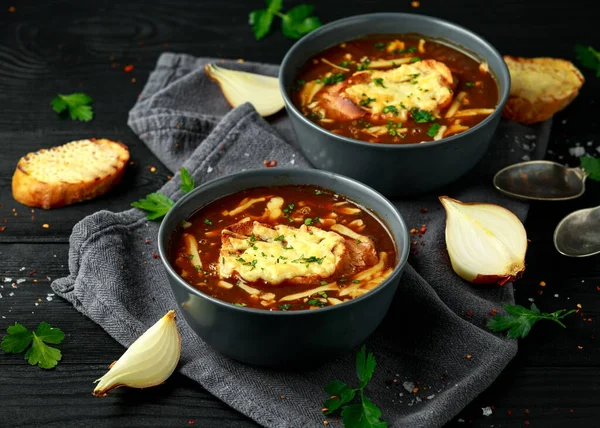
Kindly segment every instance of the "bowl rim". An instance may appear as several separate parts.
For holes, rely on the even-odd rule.
[[[418,147],[433,147],[453,142],[473,133],[486,126],[500,114],[509,96],[511,81],[509,70],[502,56],[494,46],[484,38],[476,33],[458,24],[439,18],[427,15],[408,13],[380,12],[376,13],[355,15],[330,22],[318,28],[295,42],[285,55],[280,66],[278,76],[280,90],[288,113],[295,115],[306,125],[327,136],[342,141],[360,146],[368,147],[374,150],[409,150]],[[318,38],[324,33],[328,33],[333,28],[365,19],[366,18],[376,19],[381,18],[406,18],[427,21],[443,26],[451,27],[463,33],[479,42],[492,52],[500,61],[501,65],[498,70],[494,69],[498,80],[506,78],[507,85],[502,89],[497,81],[500,96],[494,111],[482,121],[467,130],[438,141],[428,141],[424,144],[419,143],[401,144],[386,144],[372,143],[336,134],[314,123],[304,116],[291,101],[284,83],[283,76],[290,61],[300,47]],[[449,39],[444,39],[454,46],[459,44]],[[375,28],[370,34],[378,34]]]
[[[409,255],[409,245],[410,237],[406,223],[399,211],[388,199],[379,192],[359,181],[333,172],[310,168],[270,168],[249,170],[226,175],[210,180],[186,194],[173,205],[162,221],[158,233],[158,251],[167,275],[171,276],[189,292],[227,309],[253,314],[262,314],[274,316],[302,316],[311,313],[320,313],[338,309],[342,307],[347,308],[375,295],[391,284],[402,271],[407,263]],[[401,224],[402,232],[405,236],[404,244],[401,249],[399,244],[392,235],[392,239],[397,247],[398,260],[392,272],[380,285],[364,294],[349,301],[336,305],[327,306],[316,311],[308,309],[288,311],[273,311],[237,306],[213,297],[198,290],[181,278],[171,265],[167,248],[169,239],[174,230],[166,230],[167,220],[175,214],[181,206],[201,192],[207,187],[218,185],[222,182],[229,181],[234,177],[240,180],[251,176],[292,174],[299,171],[307,171],[311,174],[335,179],[343,183],[348,183],[359,186],[361,192],[371,193],[370,197],[378,198]],[[196,210],[230,194],[240,191],[224,194],[219,197],[196,209]],[[379,217],[391,235],[391,227]],[[376,214],[379,214],[369,207],[365,206]],[[342,191],[338,193],[345,197]],[[255,186],[247,188],[259,187]]]

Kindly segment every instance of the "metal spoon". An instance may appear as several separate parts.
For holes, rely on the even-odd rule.
[[[569,168],[555,162],[547,161],[528,161],[509,166],[497,172],[493,179],[494,186],[503,193],[512,197],[531,200],[560,201],[574,199],[582,195],[585,190],[585,180],[588,176],[581,168]]]
[[[600,206],[597,207],[579,210],[567,215],[557,226],[554,233],[554,244],[556,248],[561,254],[572,257],[585,257],[600,254]]]

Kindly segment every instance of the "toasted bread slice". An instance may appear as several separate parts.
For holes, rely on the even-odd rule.
[[[505,61],[509,69],[511,77],[511,86],[509,98],[503,110],[503,117],[526,124],[530,124],[546,120],[556,113],[564,108],[578,95],[578,91],[584,82],[584,78],[580,71],[569,61],[551,58],[524,58],[504,56]]]
[[[61,146],[41,150],[28,154],[19,160],[12,181],[12,189],[13,197],[19,202],[25,205],[47,209],[59,207],[77,202],[94,198],[106,192],[120,181],[124,173],[125,167],[129,159],[129,152],[126,145],[105,139],[91,139],[70,142]]]

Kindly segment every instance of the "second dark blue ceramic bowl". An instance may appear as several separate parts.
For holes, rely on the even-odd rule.
[[[509,95],[510,75],[502,57],[492,45],[471,31],[447,21],[422,15],[397,13],[377,13],[346,18],[328,24],[310,33],[294,44],[283,59],[279,74],[281,92],[299,144],[305,155],[315,167],[335,172],[357,179],[389,196],[400,196],[427,192],[453,182],[474,167],[486,152],[499,122],[502,109]],[[379,144],[361,141],[335,134],[317,125],[304,116],[292,103],[289,94],[289,88],[295,80],[299,68],[312,56],[336,44],[371,34],[398,34],[416,33],[427,37],[445,40],[450,45],[466,53],[488,62],[491,73],[495,76],[499,90],[498,103],[494,112],[479,124],[466,131],[438,141],[421,144]]]

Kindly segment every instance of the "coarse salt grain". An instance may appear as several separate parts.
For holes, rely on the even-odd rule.
[[[559,294],[555,294],[554,297],[557,298],[559,297]]]
[[[47,296],[46,299],[47,301],[51,301],[54,299],[50,296]]]
[[[26,281],[26,279],[24,278],[20,278],[15,281],[17,282],[15,283],[20,284]]]
[[[18,270],[21,271],[23,271],[27,268],[23,267],[22,267]]]
[[[10,292],[8,295],[11,297],[14,296],[14,292]]]
[[[576,146],[568,149],[570,155],[574,157],[580,157],[584,155],[585,155],[586,152],[584,147],[580,146]]]
[[[534,302],[534,298],[528,298],[528,301],[533,302]]]
[[[482,408],[482,412],[484,416],[488,416],[492,415],[493,412],[491,408],[489,406],[487,407]]]
[[[430,400],[434,398],[435,396],[435,394],[431,394],[433,395],[427,396],[427,399]]]
[[[530,156],[526,154],[527,155],[522,156],[521,160],[522,159],[524,161],[530,161],[531,159],[531,157]]]
[[[208,166],[207,171],[207,173],[211,173],[213,170],[214,169],[210,166]]]
[[[403,384],[404,389],[408,391],[408,392],[412,392],[415,387],[414,383],[409,381],[404,381]]]
[[[6,277],[4,278],[4,282],[11,282],[12,280],[12,278]]]

